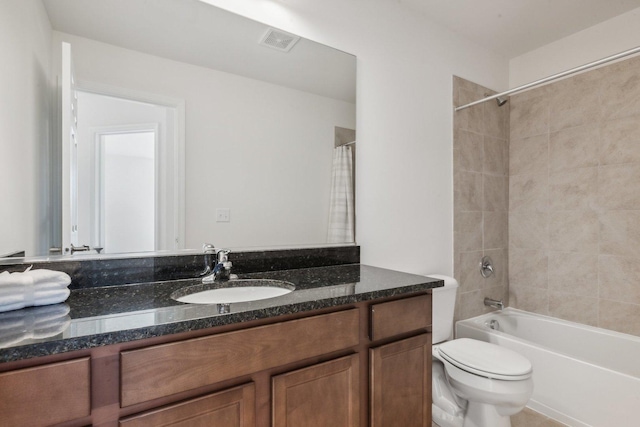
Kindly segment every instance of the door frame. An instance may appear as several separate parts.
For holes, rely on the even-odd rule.
[[[126,88],[86,81],[76,80],[75,85],[77,91],[79,91],[161,106],[173,109],[173,148],[167,161],[172,161],[173,169],[172,183],[174,190],[174,194],[170,202],[173,215],[173,222],[172,226],[173,236],[166,240],[172,244],[164,250],[177,250],[185,248],[186,227],[185,210],[185,100]],[[158,238],[155,243],[158,244]]]

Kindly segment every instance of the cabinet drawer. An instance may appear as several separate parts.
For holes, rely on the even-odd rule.
[[[179,342],[155,346],[121,353],[121,405],[124,407],[185,391],[327,353],[355,346],[359,343],[359,318],[357,308],[339,312],[316,316]]]
[[[371,310],[371,327],[370,336],[372,340],[382,339],[405,333],[423,329],[431,325],[431,295],[426,294],[414,297],[372,305]]]
[[[141,427],[152,426],[159,427],[170,426],[174,427],[203,426],[255,427],[255,387],[252,383],[243,386],[223,391],[159,409],[154,410],[123,419],[119,423],[119,427]]]
[[[1,426],[46,426],[85,417],[90,415],[90,362],[89,357],[75,360],[8,372],[0,374],[0,421]]]

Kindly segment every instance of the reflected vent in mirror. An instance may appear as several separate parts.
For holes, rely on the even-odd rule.
[[[301,38],[295,35],[284,32],[285,31],[277,30],[272,28],[268,28],[266,32],[261,39],[259,43],[260,45],[272,48],[281,51],[285,52],[289,52],[292,48],[297,42]]]

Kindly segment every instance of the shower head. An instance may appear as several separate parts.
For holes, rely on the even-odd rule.
[[[499,107],[503,106],[506,102],[507,104],[508,98],[506,97],[498,97],[497,96],[496,101]],[[485,92],[484,96],[487,97],[491,96],[490,94],[486,93]]]

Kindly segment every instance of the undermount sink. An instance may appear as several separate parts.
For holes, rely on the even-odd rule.
[[[171,298],[179,302],[195,304],[225,304],[255,301],[277,297],[288,294],[295,289],[295,285],[285,281],[261,279],[233,279],[225,282],[216,282],[209,284],[201,284],[182,288],[172,293]]]

